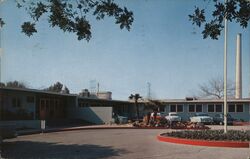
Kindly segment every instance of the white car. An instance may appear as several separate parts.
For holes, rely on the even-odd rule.
[[[190,121],[196,123],[201,123],[212,124],[213,122],[213,118],[207,114],[205,113],[196,113],[195,116],[191,117],[190,116]]]
[[[173,112],[169,113],[166,117],[165,115],[165,119],[166,119],[171,122],[177,122],[181,121],[181,117],[176,113]]]

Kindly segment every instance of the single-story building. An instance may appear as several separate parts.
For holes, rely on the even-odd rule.
[[[108,99],[100,99],[96,97],[86,96],[80,96],[76,94],[67,94],[44,91],[43,90],[16,88],[9,88],[5,87],[0,89],[0,117],[1,121],[33,121],[33,122],[43,120],[49,121],[47,123],[59,122],[63,122],[77,120],[83,120],[94,124],[98,124],[109,123],[113,121],[113,115],[115,114],[129,117],[133,119],[134,110],[133,103],[127,101],[123,101]]]
[[[1,121],[15,121],[15,124],[19,127],[39,127],[40,120],[46,120],[48,124],[56,123],[56,125],[60,124],[62,125],[69,121],[81,121],[83,120],[95,124],[101,124],[114,122],[113,118],[115,115],[127,117],[129,119],[136,119],[136,109],[134,101],[130,101],[112,100],[110,91],[107,96],[102,94],[100,99],[98,96],[89,96],[87,92],[83,95],[58,93],[41,90],[17,88],[10,88],[4,87],[0,89],[0,117]],[[197,112],[203,112],[208,114],[213,117],[217,114],[223,113],[223,99],[180,99],[154,100],[149,101],[141,99],[138,103],[140,119],[149,112],[158,107],[158,111],[163,112],[167,115],[170,112],[177,112],[181,116],[183,120],[187,120]],[[250,100],[249,98],[242,99],[228,99],[228,111],[231,116],[236,119],[246,121],[250,121]],[[26,126],[22,124],[26,122]],[[108,97],[107,99],[103,97]]]
[[[183,120],[187,120],[196,113],[206,113],[214,118],[216,114],[223,114],[224,108],[224,100],[222,99],[199,99],[193,98],[191,99],[173,99],[161,100],[157,100],[156,103],[159,103],[159,110],[164,113],[167,114],[171,112],[175,112],[179,114],[182,118]],[[228,104],[227,102],[228,108],[228,112],[233,118],[244,121],[250,121],[250,100],[249,98],[245,98],[243,99],[228,99]]]

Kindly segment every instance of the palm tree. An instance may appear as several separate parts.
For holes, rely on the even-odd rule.
[[[134,99],[136,109],[137,119],[138,121],[139,119],[139,110],[138,103],[138,99],[143,98],[138,94],[131,94],[129,97],[129,99],[133,100]]]

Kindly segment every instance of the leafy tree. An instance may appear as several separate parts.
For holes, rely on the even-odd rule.
[[[15,81],[9,81],[11,82],[7,82],[5,86],[7,87],[14,88],[27,88],[25,84],[21,82]]]
[[[70,94],[70,90],[65,86],[64,85],[64,90],[63,88],[62,93],[66,94]]]
[[[0,88],[3,87],[5,87],[5,83],[0,82]]]
[[[224,27],[223,22],[224,18],[231,22],[235,22],[240,24],[239,25],[243,28],[247,28],[248,25],[250,20],[250,1],[248,0],[229,0],[225,3],[222,3],[225,1],[217,0],[203,0],[208,3],[207,5],[213,4],[214,8],[212,12],[211,11],[211,16],[207,16],[210,14],[206,13],[206,9],[195,6],[195,9],[193,14],[189,15],[189,19],[192,23],[192,24],[203,28],[202,34],[204,39],[208,37],[212,39],[216,39],[217,40],[221,33]],[[210,17],[212,18],[207,18]]]
[[[32,20],[24,22],[21,26],[22,32],[28,36],[30,36],[37,32],[36,25],[43,16],[48,18],[47,19],[49,26],[53,28],[56,27],[60,28],[62,31],[76,34],[79,41],[83,39],[89,41],[91,37],[91,25],[88,19],[88,17],[92,15],[98,20],[104,19],[106,17],[114,17],[115,23],[119,25],[121,29],[125,28],[129,31],[133,22],[133,12],[129,11],[126,7],[122,8],[116,3],[112,0],[69,0],[39,0],[35,1],[23,0],[16,0],[17,6],[19,8],[24,8]],[[3,26],[5,24],[2,18],[0,16],[0,26]]]
[[[43,90],[48,91],[55,92],[59,93],[62,92],[63,84],[59,83],[61,82],[57,82],[53,85],[52,85],[49,87]]]
[[[70,94],[70,90],[66,87],[68,86],[63,86],[63,84],[59,82],[56,82],[56,83],[45,89],[43,90],[47,91],[61,93],[66,94]]]
[[[224,83],[222,78],[212,78],[206,83],[199,85],[200,93],[200,97],[204,98],[211,98],[222,99],[224,95]],[[228,96],[229,96],[233,97],[235,93],[235,86],[232,82],[228,81],[227,86],[227,92]]]

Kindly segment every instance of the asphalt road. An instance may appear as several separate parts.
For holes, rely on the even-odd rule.
[[[200,159],[247,159],[250,154],[250,149],[246,148],[219,148],[183,145],[174,144],[161,142],[156,139],[156,135],[167,130],[127,130],[117,129],[115,130],[85,130],[62,132],[21,136],[15,139],[6,140],[2,147],[1,157],[5,159],[7,158],[14,159],[30,159],[37,158],[41,159],[45,158],[62,159],[103,159],[107,158],[142,159]]]

